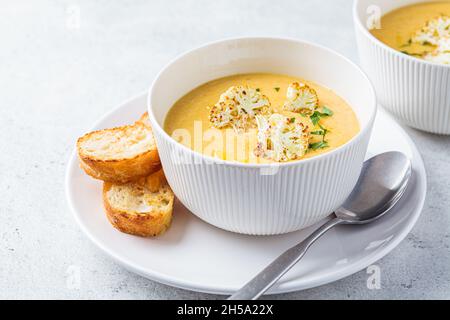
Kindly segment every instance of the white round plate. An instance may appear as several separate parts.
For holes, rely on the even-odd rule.
[[[66,171],[66,192],[69,204],[81,229],[98,247],[126,268],[147,278],[169,285],[195,291],[220,294],[229,294],[238,289],[281,253],[307,236],[316,226],[288,234],[276,236],[251,236],[232,233],[214,227],[197,218],[177,201],[174,211],[173,224],[165,234],[156,238],[146,239],[121,233],[110,225],[103,211],[101,191],[102,186],[101,182],[91,179],[79,168],[75,150]],[[314,287],[338,280],[365,268],[384,256],[400,243],[410,231],[416,222],[423,207],[426,191],[426,177],[423,162],[414,144],[401,127],[381,109],[377,117],[369,148],[368,156],[391,150],[401,151],[412,159],[413,169],[412,180],[404,196],[388,215],[378,221],[366,226],[339,226],[330,231],[314,244],[302,260],[294,266],[268,293],[282,293]],[[146,109],[146,95],[144,94],[128,101],[102,118],[92,129],[101,129],[134,122]]]

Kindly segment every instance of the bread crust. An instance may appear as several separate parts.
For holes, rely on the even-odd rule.
[[[87,174],[96,179],[116,183],[124,183],[137,180],[143,177],[145,177],[159,170],[161,166],[157,150],[155,149],[138,155],[135,157],[126,159],[102,160],[83,155],[78,153],[79,156],[80,166],[85,172]]]
[[[95,156],[84,153],[81,146],[83,142],[88,140],[93,136],[109,131],[117,131],[132,128],[135,126],[141,126],[146,124],[139,122],[131,126],[126,126],[109,129],[94,131],[86,134],[77,140],[77,150],[80,166],[87,174],[96,179],[117,183],[124,183],[145,177],[159,170],[161,166],[159,155],[155,143],[152,149],[139,154],[133,157],[128,158],[102,159]],[[150,134],[152,134],[151,130],[152,129],[146,126],[150,130]]]
[[[149,213],[141,213],[119,210],[112,207],[108,200],[107,194],[113,185],[112,183],[106,182],[103,185],[103,202],[107,217],[111,224],[117,229],[122,232],[133,235],[144,237],[151,237],[159,235],[165,232],[171,224],[174,198],[169,201],[170,211],[166,212],[158,210],[153,211]]]
[[[136,122],[136,123],[140,123],[142,124],[151,130],[152,130],[149,118],[148,112],[145,112]]]
[[[122,232],[143,237],[157,236],[165,232],[170,226],[173,211],[174,195],[164,176],[147,112],[133,124],[109,129],[94,131],[86,134],[77,140],[77,150],[80,167],[91,177],[104,181],[102,195],[103,203],[107,218],[114,227]],[[132,150],[126,153],[128,147]],[[139,207],[142,203],[143,207]]]

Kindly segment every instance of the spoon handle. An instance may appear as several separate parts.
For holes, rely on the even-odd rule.
[[[312,244],[331,228],[343,222],[342,220],[335,217],[329,220],[300,243],[289,249],[282,254],[233,295],[228,298],[228,300],[256,300],[285,274],[290,269],[301,259]]]

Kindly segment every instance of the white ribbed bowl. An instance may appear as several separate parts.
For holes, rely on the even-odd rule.
[[[212,43],[189,52],[175,59],[155,79],[148,96],[148,108],[163,167],[168,181],[179,200],[191,211],[205,221],[220,228],[240,233],[259,235],[280,234],[304,228],[326,217],[345,200],[355,185],[360,173],[376,111],[376,100],[374,91],[368,79],[358,67],[346,58],[323,47],[300,41],[275,38],[239,38]],[[266,72],[292,75],[311,80],[332,89],[347,101],[354,109],[360,122],[361,130],[352,140],[337,149],[310,159],[276,165],[235,163],[212,158],[193,151],[172,139],[162,128],[165,117],[171,106],[187,92],[208,81],[229,75],[253,72]]]
[[[361,66],[371,80],[375,88],[380,104],[390,111],[397,119],[412,127],[432,133],[443,134],[450,134],[450,66],[430,62],[411,57],[401,53],[387,46],[372,35],[369,31],[367,24],[367,20],[374,15],[383,15],[392,10],[408,5],[420,2],[426,2],[426,0],[355,0],[353,13]]]

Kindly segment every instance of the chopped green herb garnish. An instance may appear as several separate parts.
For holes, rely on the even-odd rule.
[[[275,87],[274,90],[278,92],[280,91],[280,87]]]
[[[325,139],[326,134],[328,133],[328,129],[327,129],[321,125],[320,126],[320,122],[318,125],[320,128],[320,130],[313,131],[309,134],[314,135],[318,135],[322,136],[322,141],[326,140]]]
[[[322,149],[328,147],[329,147],[328,142],[326,141],[318,141],[320,142],[311,143],[309,146],[310,149],[315,150]]]
[[[315,111],[310,117],[310,119],[314,126],[318,124],[321,118],[321,113],[317,111]]]
[[[289,119],[289,123],[294,123],[296,119],[297,118],[293,117]]]
[[[320,130],[321,128],[324,132],[324,134],[327,134],[328,133],[328,129],[324,128],[323,126],[319,124]]]
[[[309,149],[316,150],[325,148],[330,146],[329,145],[325,138],[328,132],[328,131],[329,130],[322,126],[319,122],[322,117],[326,117],[334,115],[333,114],[333,112],[327,107],[325,106],[322,108],[322,112],[316,111],[310,116],[311,121],[315,127],[317,125],[320,129],[321,130],[316,130],[311,132],[310,134],[313,135],[322,136],[322,137],[321,141],[316,142],[312,143],[309,144]]]
[[[328,108],[329,107],[323,106],[322,108],[322,112],[320,112],[316,110],[310,117],[311,121],[315,127],[317,125],[322,117],[326,117],[331,116],[333,115],[333,111]]]
[[[407,43],[401,46],[403,48],[411,45],[412,43],[412,39],[410,38],[407,42]]]
[[[425,51],[421,53],[411,53],[407,51],[399,51],[402,53],[410,56],[419,57],[423,57],[427,52]]]
[[[333,115],[333,111],[328,108],[329,107],[323,106],[322,110],[322,114],[320,115],[325,116],[331,116]]]
[[[260,92],[260,88],[256,88],[256,91],[259,92]]]

